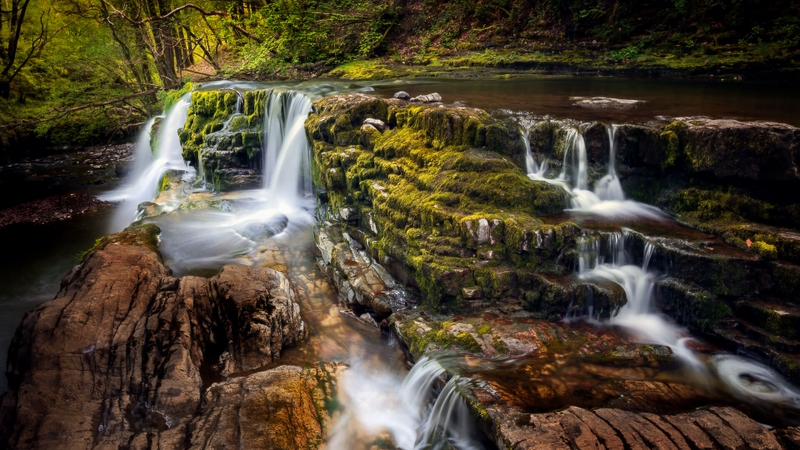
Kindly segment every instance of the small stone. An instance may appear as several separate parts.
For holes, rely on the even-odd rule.
[[[394,98],[400,99],[403,100],[408,100],[410,99],[410,95],[407,92],[403,91],[398,91],[398,92],[394,94]]]
[[[368,313],[365,313],[358,317],[359,321],[360,321],[372,327],[376,328],[380,328],[378,324],[372,316]]]
[[[469,300],[479,299],[483,297],[483,293],[481,289],[476,287],[463,287],[462,290],[462,294],[465,299],[471,299]]]
[[[409,100],[415,102],[426,103],[439,102],[443,101],[441,95],[437,93],[430,93],[432,94],[420,95]]]
[[[641,100],[612,98],[606,97],[569,97],[570,100],[575,101],[574,105],[589,108],[608,108],[625,109],[635,107],[640,104],[645,102]]]
[[[354,221],[358,219],[358,210],[355,208],[339,208],[340,217],[345,221]]]
[[[379,131],[383,132],[386,128],[386,126],[384,122],[380,120],[372,118],[368,118],[364,120],[363,124],[366,125],[370,125],[372,126]]]

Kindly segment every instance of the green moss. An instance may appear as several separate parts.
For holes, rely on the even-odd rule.
[[[187,82],[179,89],[175,90],[163,91],[159,91],[157,94],[157,98],[161,101],[162,107],[165,112],[171,109],[174,104],[184,95],[189,92],[193,90],[194,86],[191,82]]]
[[[454,337],[453,342],[460,347],[468,352],[477,353],[481,351],[481,347],[470,333],[463,332],[458,334]]]
[[[158,188],[158,192],[160,193],[167,190],[169,187],[170,182],[170,178],[168,173],[165,173],[162,177],[161,181]]]
[[[498,337],[494,337],[492,341],[492,345],[493,347],[499,354],[504,355],[509,354],[510,351],[507,345],[503,340]]]
[[[95,246],[88,253],[102,250],[110,245],[135,245],[144,247],[158,253],[158,237],[161,231],[156,225],[150,224],[133,225],[120,232],[107,235],[97,241]]]
[[[490,422],[491,418],[488,413],[488,412],[479,401],[473,399],[469,399],[468,403],[472,417],[476,420]]]
[[[476,331],[478,335],[478,336],[482,337],[487,334],[490,333],[492,329],[490,325],[483,323]]]
[[[696,314],[692,321],[695,328],[703,332],[715,329],[721,319],[732,316],[733,312],[730,307],[726,302],[716,299],[710,296],[701,295],[696,297]]]
[[[350,80],[376,80],[392,78],[396,78],[398,74],[392,70],[380,63],[375,61],[354,61],[339,66],[329,72],[327,75],[334,78],[340,78]]]
[[[315,101],[315,111],[305,123],[309,135],[313,136],[314,178],[326,191],[333,208],[346,203],[369,209],[376,225],[375,240],[370,243],[373,251],[401,261],[418,285],[426,304],[437,310],[456,306],[461,299],[463,287],[477,284],[496,297],[514,292],[517,264],[531,270],[538,264],[531,255],[513,257],[513,265],[507,264],[511,252],[518,256],[526,238],[529,248],[537,245],[534,233],[542,224],[534,216],[561,212],[564,206],[563,190],[546,183],[530,180],[509,157],[493,151],[473,147],[484,129],[484,139],[516,143],[515,138],[507,129],[496,124],[485,112],[463,108],[455,110],[414,104],[402,107],[392,102],[358,95],[325,98]],[[342,145],[341,133],[355,133],[362,137],[360,125],[366,117],[384,118],[391,128],[381,133],[371,133],[368,140]],[[547,256],[555,256],[570,242],[577,227],[547,226]],[[487,271],[484,278],[476,283],[467,247],[496,264],[505,262],[503,271]],[[475,239],[479,220],[491,221],[491,239],[485,242]],[[505,227],[508,220],[514,225],[510,234]]]
[[[778,253],[776,247],[765,242],[761,241],[755,241],[752,245],[752,249],[762,257],[766,259],[773,259],[773,260],[778,258]]]
[[[660,135],[661,139],[665,141],[666,156],[661,166],[664,169],[672,168],[676,166],[681,155],[680,141],[677,135],[672,131],[665,131]]]

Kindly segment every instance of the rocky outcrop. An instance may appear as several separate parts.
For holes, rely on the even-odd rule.
[[[254,373],[280,357],[281,349],[303,339],[307,332],[287,278],[271,269],[230,265],[210,279],[189,276],[178,279],[171,276],[156,250],[158,228],[149,225],[105,237],[64,280],[58,297],[28,313],[17,331],[10,350],[8,368],[9,390],[2,401],[2,441],[14,449],[59,448],[204,448],[208,446],[238,448],[314,448],[322,438],[319,383],[329,378],[316,369],[283,368]],[[291,434],[278,417],[305,425]],[[217,430],[217,423],[238,424],[231,429]],[[287,401],[287,391],[300,401]]]
[[[326,259],[324,266],[346,297],[362,296],[355,303],[384,315],[393,310],[386,301],[373,304],[369,288],[355,289],[355,283],[384,293],[387,281],[364,283],[361,269],[379,262],[394,279],[419,292],[426,304],[441,310],[475,310],[498,302],[540,318],[552,319],[589,314],[605,319],[627,300],[616,284],[584,280],[576,276],[580,242],[600,236],[607,230],[568,222],[569,217],[551,215],[565,208],[559,188],[519,176],[520,137],[518,129],[486,116],[482,111],[458,106],[411,105],[396,99],[380,99],[363,95],[345,95],[317,100],[305,127],[313,140],[317,185],[322,188],[321,228],[341,228],[341,232],[317,234],[343,238],[324,245],[342,248],[341,262]],[[626,248],[632,255],[643,255],[646,244],[656,247],[649,268],[664,276],[657,282],[656,304],[691,331],[717,334],[732,347],[756,352],[793,380],[800,380],[799,361],[791,354],[799,341],[793,327],[752,324],[740,304],[757,300],[776,306],[761,316],[793,318],[800,250],[798,232],[747,222],[746,217],[772,218],[790,217],[794,207],[766,205],[737,193],[734,180],[760,180],[771,188],[790,185],[798,130],[786,125],[684,118],[668,124],[619,125],[616,133],[617,169],[631,197],[660,205],[700,231],[664,224],[644,225],[641,232],[627,231]],[[607,173],[610,142],[607,126],[545,119],[533,124],[528,131],[531,148],[539,160],[546,156],[557,174],[567,148],[569,129],[579,127],[586,143],[590,179],[596,180]],[[726,159],[724,163],[695,164],[697,154]],[[360,126],[369,118],[386,124],[386,130]],[[372,261],[363,265],[350,248],[354,246]],[[723,168],[741,167],[748,172],[735,173]],[[704,187],[691,186],[701,179]],[[778,174],[778,166],[790,171]]]
[[[262,182],[260,171],[262,156],[264,118],[266,106],[273,95],[271,90],[252,90],[240,92],[230,89],[215,91],[196,91],[192,93],[192,104],[184,127],[178,131],[182,146],[184,159],[194,166],[216,190],[240,189],[260,186]]]

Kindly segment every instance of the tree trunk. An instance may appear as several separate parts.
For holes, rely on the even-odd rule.
[[[6,80],[0,80],[0,97],[7,100],[10,96],[10,82]]]

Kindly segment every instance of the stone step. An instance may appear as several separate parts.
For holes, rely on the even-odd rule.
[[[759,334],[763,331],[772,342],[781,341],[791,341],[797,343],[800,338],[800,308],[792,304],[767,300],[741,300],[734,303],[734,312],[736,316],[745,319],[747,324],[757,327]],[[794,352],[800,350],[796,344]]]
[[[800,383],[800,342],[778,337],[740,318],[730,318],[720,322],[713,332],[728,345],[742,351],[763,359],[794,383]]]

